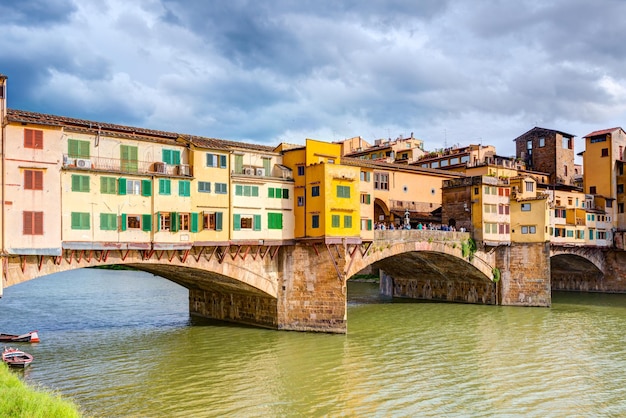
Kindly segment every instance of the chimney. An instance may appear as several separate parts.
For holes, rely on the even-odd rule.
[[[6,81],[8,77],[0,73],[0,126],[4,126],[4,119],[7,113],[7,108],[6,104],[7,102]]]

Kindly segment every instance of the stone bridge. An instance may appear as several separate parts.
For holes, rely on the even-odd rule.
[[[209,246],[194,246],[183,248],[156,249],[154,244],[117,244],[114,248],[91,245],[63,249],[60,256],[38,255],[2,256],[2,286],[6,287],[49,274],[80,268],[116,265],[125,265],[166,278],[189,289],[189,308],[192,315],[276,329],[343,333],[347,331],[346,280],[370,265],[381,270],[381,291],[389,296],[420,299],[474,303],[528,306],[550,306],[550,257],[582,257],[592,267],[602,266],[602,259],[552,248],[547,243],[476,248],[467,233],[436,231],[376,231],[373,241],[345,238],[307,239],[292,243],[276,242],[231,242]]]

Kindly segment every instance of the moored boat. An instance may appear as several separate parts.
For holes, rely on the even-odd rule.
[[[38,331],[32,331],[27,333],[19,335],[8,334],[0,333],[0,342],[25,342],[36,343],[40,342],[38,335]]]
[[[13,348],[5,347],[2,353],[2,361],[11,367],[24,368],[31,364],[33,360],[33,356],[20,350]]]

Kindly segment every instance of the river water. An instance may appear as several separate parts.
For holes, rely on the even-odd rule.
[[[31,367],[20,374],[30,384],[46,386],[74,399],[90,417],[200,417],[223,416],[258,417],[321,416],[522,416],[527,417],[626,416],[626,295],[554,293],[552,308],[524,308],[435,303],[401,303],[378,299],[377,284],[349,283],[348,335],[338,335],[283,332],[190,320],[186,288],[143,272],[84,269],[45,277],[5,289],[0,304],[0,331],[14,333],[38,328],[42,342],[37,345],[19,344],[36,357]]]

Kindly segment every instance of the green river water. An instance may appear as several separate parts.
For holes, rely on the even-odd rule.
[[[32,366],[20,374],[30,384],[46,386],[74,399],[89,416],[106,417],[309,417],[516,416],[525,417],[626,416],[626,295],[554,293],[552,308],[526,308],[434,303],[411,303],[379,299],[377,284],[349,282],[348,335],[284,332],[229,325],[212,324],[189,319],[186,288],[142,272],[85,269],[46,277],[5,289],[0,304],[0,332],[17,333],[38,328],[42,343],[19,345],[36,357]]]

